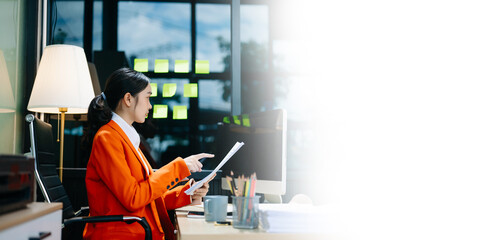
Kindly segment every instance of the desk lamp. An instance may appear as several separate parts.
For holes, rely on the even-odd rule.
[[[14,100],[13,93],[6,63],[3,52],[0,48],[0,113],[6,113],[15,112],[15,105]]]
[[[45,113],[61,114],[60,135],[60,164],[59,175],[62,182],[63,175],[63,159],[65,114],[86,114],[90,101],[95,97],[94,92],[87,62],[84,51],[81,47],[69,45],[58,45],[45,46],[27,108],[29,111]]]

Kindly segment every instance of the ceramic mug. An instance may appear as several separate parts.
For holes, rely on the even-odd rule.
[[[211,195],[209,196],[205,196],[204,199],[204,209],[205,221],[209,222],[218,221],[225,221],[227,216],[227,214],[228,196],[215,195]]]

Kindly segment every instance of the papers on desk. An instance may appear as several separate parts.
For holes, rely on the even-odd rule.
[[[311,205],[301,204],[260,204],[259,208],[260,220],[260,225],[266,232],[275,233],[325,233],[331,231],[332,226],[329,226],[328,221],[328,217],[330,217],[330,211],[325,207],[319,207]]]
[[[200,181],[196,183],[184,192],[188,195],[192,195],[195,190],[199,188],[206,182],[211,179],[222,166],[244,145],[244,142],[236,142],[234,146],[232,148],[227,154],[224,158],[214,170],[207,176]]]

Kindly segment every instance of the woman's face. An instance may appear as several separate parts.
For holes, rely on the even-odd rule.
[[[142,91],[138,93],[134,99],[136,100],[134,112],[134,121],[139,123],[143,123],[148,114],[149,110],[153,107],[151,106],[149,99],[152,92],[150,84],[148,84],[148,86]]]

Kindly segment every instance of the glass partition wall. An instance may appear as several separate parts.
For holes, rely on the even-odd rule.
[[[24,43],[26,31],[25,20],[26,2],[17,0],[10,1],[0,1],[0,98],[0,154],[18,154],[23,152],[22,145],[24,120],[23,97],[25,70],[23,72],[26,61]]]
[[[222,121],[223,117],[231,114],[231,97],[236,96],[242,100],[240,108],[243,113],[257,112],[285,107],[289,115],[289,136],[296,138],[303,136],[299,118],[292,118],[302,116],[293,110],[287,97],[290,91],[300,91],[290,89],[292,78],[290,73],[296,70],[289,67],[294,61],[287,46],[293,45],[287,39],[276,34],[272,31],[282,27],[271,24],[278,7],[270,1],[247,0],[241,2],[239,19],[241,62],[241,92],[232,92],[231,65],[231,1],[100,1],[78,1],[58,0],[50,2],[51,31],[49,42],[71,44],[84,47],[89,61],[94,61],[99,72],[97,52],[111,51],[124,53],[124,64],[144,73],[152,79],[153,95],[150,100],[153,107],[145,123],[136,126],[150,149],[151,156],[159,167],[179,156],[184,157],[197,152],[214,152],[217,123]],[[304,145],[297,139],[289,139],[288,156],[289,171],[300,171],[300,164],[292,164],[303,157],[300,150]],[[69,128],[66,132],[77,139],[82,135],[82,125],[75,124],[72,130],[69,122]],[[81,160],[75,167],[85,167],[85,160]],[[109,36],[114,30],[117,36]],[[103,88],[104,79],[99,79]],[[294,181],[292,177],[288,181]]]

